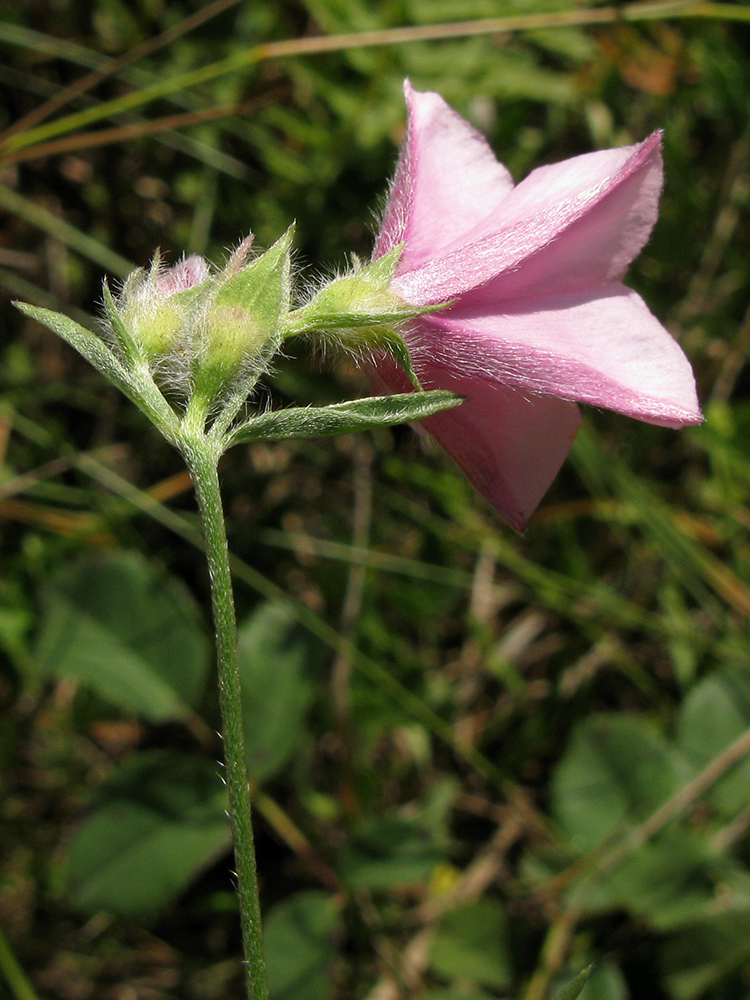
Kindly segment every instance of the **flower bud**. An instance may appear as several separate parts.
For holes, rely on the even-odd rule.
[[[363,266],[359,261],[351,272],[335,279],[322,287],[307,304],[290,316],[286,332],[287,336],[310,331],[335,332],[336,339],[345,347],[376,347],[381,345],[383,337],[408,320],[420,314],[422,310],[409,305],[391,291],[390,286],[403,247],[399,246],[377,260]]]
[[[306,305],[288,317],[285,336],[314,332],[349,351],[369,355],[384,353],[391,356],[403,370],[414,387],[421,388],[407,345],[401,334],[402,328],[410,321],[428,312],[443,308],[450,303],[441,303],[436,306],[413,306],[392,291],[392,282],[405,244],[400,244],[379,258],[366,264],[356,261],[353,270],[321,287]]]
[[[163,268],[157,255],[148,273],[140,269],[130,275],[116,301],[105,284],[104,299],[109,335],[122,361],[133,371],[145,364],[159,382],[178,394],[209,405],[232,383],[244,374],[254,381],[280,342],[279,328],[290,307],[290,249],[293,232],[291,228],[270,250],[246,264],[245,260],[252,241],[251,235],[241,244],[221,271],[212,273],[207,262],[200,256],[189,256],[169,268]]]
[[[193,255],[166,269],[161,268],[157,256],[148,274],[139,269],[128,278],[119,297],[117,309],[125,334],[129,336],[136,350],[151,364],[180,348],[183,340],[188,336],[195,320],[196,310],[201,297],[197,292],[209,280],[209,266],[201,256]],[[113,327],[127,355],[127,349],[117,325],[113,322]]]

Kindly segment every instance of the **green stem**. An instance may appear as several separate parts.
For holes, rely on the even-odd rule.
[[[203,441],[197,448],[185,448],[185,456],[192,479],[202,519],[210,577],[217,657],[220,703],[222,715],[226,781],[233,834],[236,872],[249,1000],[268,1000],[263,952],[258,887],[242,720],[240,677],[237,653],[237,630],[227,541],[217,466],[219,453]]]

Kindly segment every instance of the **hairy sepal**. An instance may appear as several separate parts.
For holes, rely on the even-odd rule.
[[[412,305],[391,290],[391,285],[404,247],[401,243],[384,256],[365,264],[356,260],[351,271],[331,280],[320,288],[306,305],[289,315],[286,326],[286,336],[319,332],[337,334],[337,339],[345,348],[351,340],[352,347],[372,346],[373,338],[378,338],[383,328],[395,329],[421,314],[444,308],[444,303],[424,307]]]
[[[271,248],[247,265],[240,267],[233,258],[224,274],[218,277],[216,289],[206,307],[201,340],[192,366],[195,393],[212,402],[231,391],[240,379],[248,382],[248,393],[258,376],[258,361],[265,365],[269,351],[275,353],[281,338],[281,327],[288,312],[291,288],[290,253],[294,230],[293,225]]]
[[[142,358],[142,349],[123,322],[106,279],[103,283],[103,302],[107,319],[115,339],[126,361],[131,365],[136,363]]]

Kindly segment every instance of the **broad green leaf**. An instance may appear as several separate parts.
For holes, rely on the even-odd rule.
[[[666,982],[670,995],[676,1000],[697,1000],[712,984],[750,959],[750,908],[743,910],[732,910],[708,917],[676,935],[666,942],[662,954],[662,966],[666,975]]]
[[[341,852],[341,865],[345,879],[351,886],[380,890],[422,882],[445,856],[444,845],[420,824],[397,817],[385,816],[364,824],[355,834]]]
[[[603,962],[583,970],[583,973],[590,972],[588,977],[580,994],[580,1000],[629,1000],[630,995],[623,975],[619,967],[609,962]]]
[[[552,787],[554,811],[569,835],[572,848],[578,851],[587,851],[596,847],[615,832],[624,831],[642,821],[679,788],[690,775],[688,766],[656,730],[645,721],[634,717],[610,714],[585,719],[575,730],[571,744],[554,772]]]
[[[258,440],[275,440],[316,437],[355,432],[419,420],[463,403],[463,397],[449,391],[433,390],[427,391],[365,398],[323,407],[296,407],[269,412],[255,417],[235,430],[231,436],[230,445],[252,442]]]
[[[45,592],[36,649],[37,662],[46,673],[74,678],[117,707],[156,721],[179,718],[190,711],[202,694],[210,661],[209,647],[194,600],[176,579],[153,569],[139,553],[113,552],[87,555],[58,573]]]
[[[750,671],[737,669],[723,671],[709,676],[694,687],[681,707],[677,729],[677,743],[696,769],[701,769],[725,750],[750,727]],[[706,798],[723,817],[730,819],[750,805],[750,758],[746,757],[725,774],[709,791]]]
[[[303,721],[313,697],[313,675],[320,651],[287,603],[263,603],[240,629],[238,648],[241,676],[246,752],[250,775],[257,781],[267,780],[280,770],[296,749],[303,731]]]
[[[147,914],[161,909],[230,846],[230,830],[226,815],[226,796],[217,764],[201,758],[151,752],[137,755],[113,773],[97,792],[95,808],[75,835],[69,849],[66,882],[72,906],[90,913],[102,910],[128,916]]]
[[[512,976],[507,936],[507,920],[505,911],[498,901],[490,899],[481,899],[451,911],[442,918],[430,952],[430,968],[436,975],[449,980],[466,980],[497,989],[508,987]]]
[[[328,969],[336,953],[333,937],[338,919],[336,904],[331,896],[321,891],[307,891],[298,894],[278,904],[270,912],[264,926],[264,944],[270,1000],[325,1000],[329,996]]]
[[[646,919],[651,926],[660,930],[674,930],[704,916],[715,902],[717,885],[724,880],[726,866],[721,866],[705,842],[685,829],[668,830],[658,838],[643,845],[598,882],[587,899],[587,907],[593,911],[604,909],[625,909]]]

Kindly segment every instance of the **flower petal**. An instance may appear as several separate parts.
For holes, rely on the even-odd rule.
[[[374,254],[377,259],[403,241],[408,241],[399,269],[411,269],[429,261],[444,248],[463,239],[466,233],[476,227],[513,189],[513,181],[507,169],[498,162],[484,137],[458,114],[436,93],[415,91],[407,80],[404,87],[409,117],[407,135],[403,145]]]
[[[485,236],[486,223],[469,234],[463,245],[436,256],[422,267],[398,276],[393,288],[412,304],[435,303],[468,293],[485,302],[501,303],[520,296],[559,293],[608,283],[621,278],[627,267],[646,242],[656,219],[663,176],[659,133],[654,133],[647,141],[633,146],[587,154],[534,171],[506,197],[494,215],[494,234]]]
[[[442,313],[421,318],[410,340],[418,375],[423,365],[438,365],[474,377],[480,377],[530,391],[601,406],[647,422],[674,427],[702,422],[692,370],[680,347],[636,293],[617,282],[593,292],[533,298],[509,305],[503,312],[482,312],[464,303]]]
[[[577,406],[570,402],[552,397],[528,395],[505,386],[465,378],[445,381],[446,387],[469,396],[466,402],[452,411],[439,414],[423,422],[426,428],[451,455],[472,483],[517,531],[521,531],[550,486],[567,456],[581,422]]]
[[[574,403],[552,397],[525,393],[501,384],[493,384],[482,378],[464,377],[434,366],[420,376],[425,389],[444,388],[465,395],[467,400],[456,408],[423,420],[416,429],[428,431],[453,458],[470,481],[516,530],[522,531],[563,464],[581,423],[578,407]],[[402,373],[386,358],[377,367],[375,384],[384,384],[392,391],[408,391],[408,385]]]
[[[182,259],[170,267],[158,273],[156,277],[156,287],[160,294],[166,296],[190,289],[205,280],[209,275],[210,271],[207,261],[199,255],[191,255]]]

